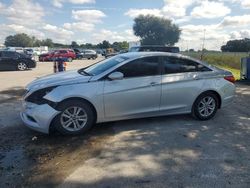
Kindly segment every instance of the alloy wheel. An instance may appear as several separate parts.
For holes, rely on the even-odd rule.
[[[60,121],[62,126],[67,130],[71,132],[73,132],[81,130],[86,124],[88,120],[87,114],[85,110],[81,107],[79,107],[73,106],[75,107],[70,107],[63,111],[61,115]]]
[[[21,70],[22,71],[27,69],[27,65],[24,63],[20,62],[20,64],[19,62],[17,66],[18,70]]]
[[[216,107],[216,102],[214,98],[210,96],[207,96],[203,98],[200,102],[198,106],[198,110],[200,115],[203,117],[207,117],[211,115],[215,111]]]

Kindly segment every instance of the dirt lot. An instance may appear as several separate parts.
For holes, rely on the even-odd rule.
[[[214,119],[204,122],[193,120],[189,115],[151,118],[116,122],[97,125],[87,135],[72,137],[64,137],[60,135],[44,135],[30,130],[23,126],[18,114],[20,107],[20,97],[26,84],[36,78],[52,72],[52,63],[39,63],[37,68],[31,71],[19,72],[0,72],[0,166],[0,187],[39,187],[59,185],[61,187],[168,187],[250,187],[250,85],[237,83],[237,97],[232,105],[219,111]],[[89,65],[94,61],[83,60],[70,63],[67,69],[74,69]]]

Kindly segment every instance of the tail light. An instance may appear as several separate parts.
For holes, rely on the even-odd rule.
[[[233,75],[229,76],[225,76],[224,79],[232,83],[235,83],[235,79]]]

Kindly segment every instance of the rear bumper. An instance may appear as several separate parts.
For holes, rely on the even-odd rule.
[[[236,87],[235,85],[230,83],[231,84],[228,84],[224,87],[222,89],[222,95],[221,106],[222,108],[229,105],[233,102],[234,99],[236,94]]]
[[[24,124],[28,127],[34,130],[44,133],[48,134],[49,132],[50,125],[55,116],[60,113],[48,105],[47,104],[39,105],[32,103],[28,103],[24,102],[23,105],[23,109],[21,113],[20,112],[20,116]]]

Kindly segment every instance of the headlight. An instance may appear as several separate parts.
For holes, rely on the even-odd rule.
[[[51,86],[53,87],[44,88],[36,91],[30,95],[25,99],[28,103],[29,102],[37,104],[47,104],[48,102],[49,101],[43,98],[43,97],[53,90],[53,89],[57,87],[58,86]]]

